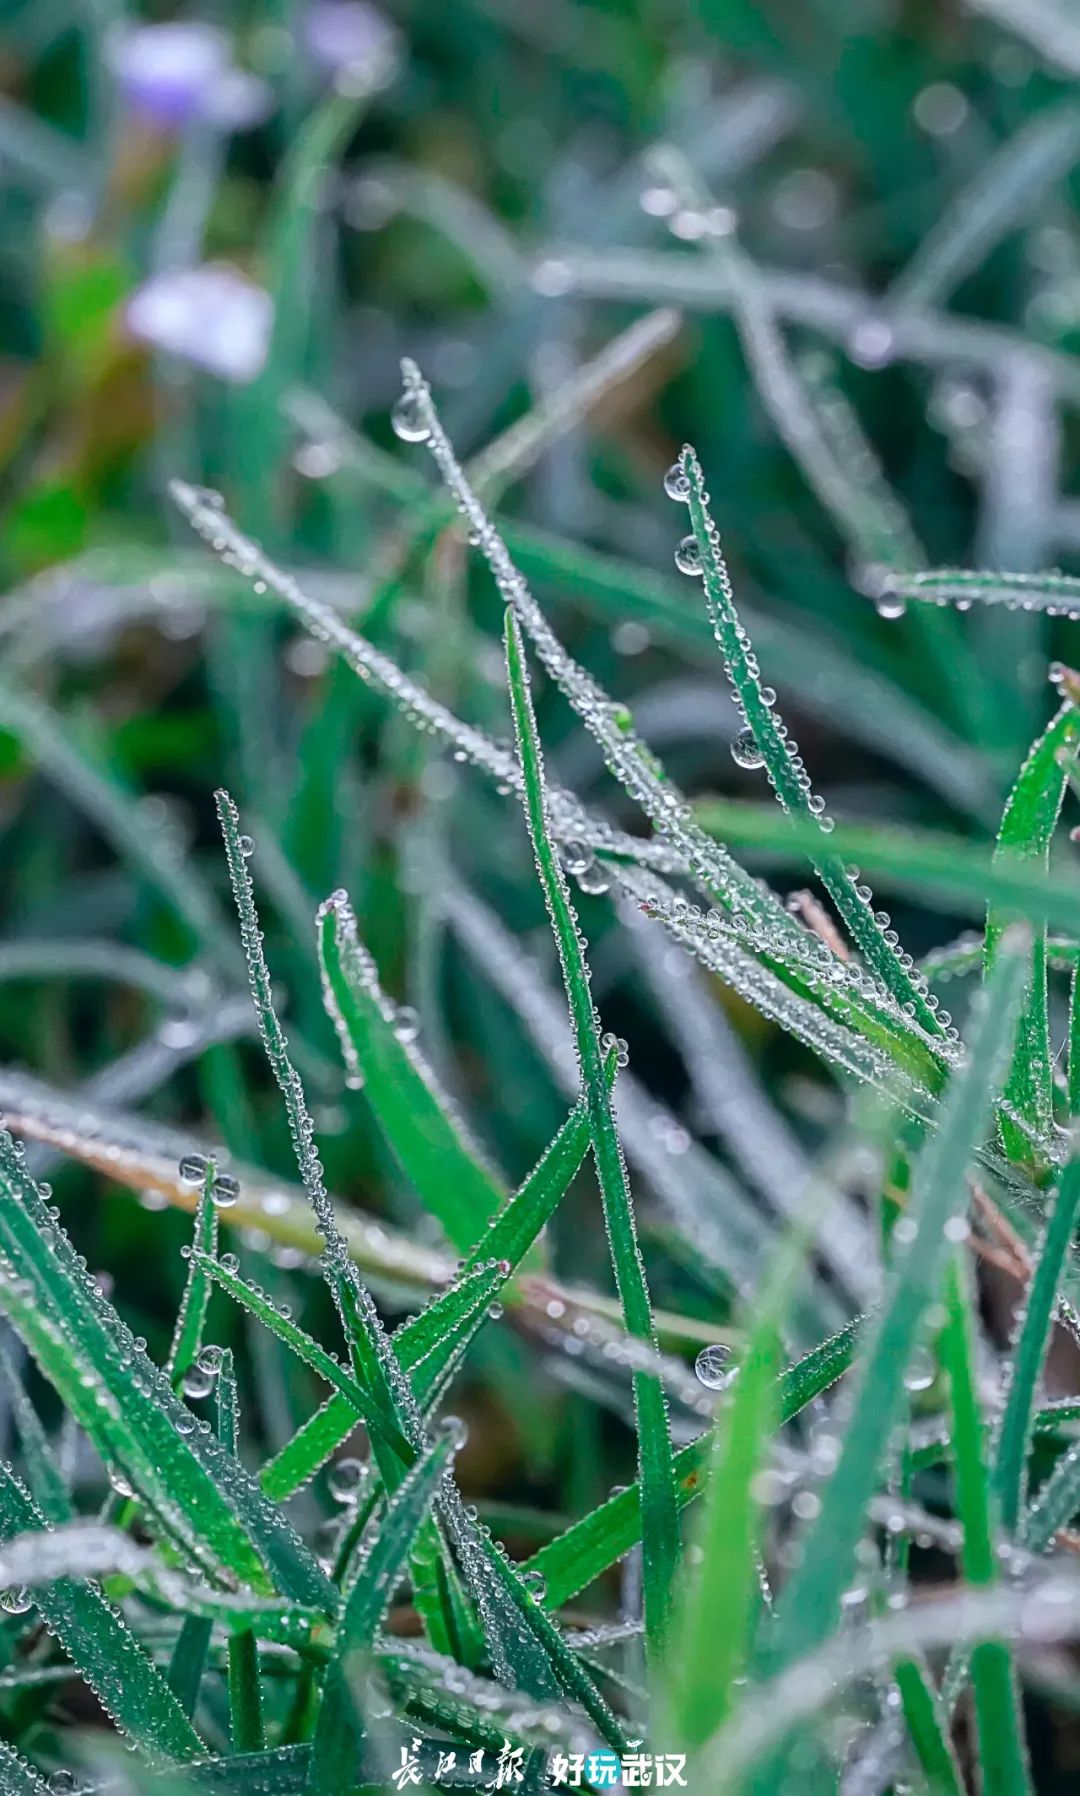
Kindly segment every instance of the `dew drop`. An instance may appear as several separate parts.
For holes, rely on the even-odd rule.
[[[240,1182],[230,1174],[219,1174],[212,1182],[210,1194],[214,1205],[220,1209],[231,1208],[238,1200],[240,1193]]]
[[[695,1362],[695,1373],[698,1381],[708,1389],[719,1390],[724,1388],[730,1376],[727,1366],[730,1356],[730,1348],[718,1343],[713,1343],[702,1349]]]
[[[701,552],[697,539],[693,534],[689,534],[681,539],[675,550],[674,558],[677,569],[684,574],[693,577],[700,577],[703,572]]]
[[[462,1418],[454,1414],[448,1414],[442,1418],[439,1424],[439,1431],[449,1440],[453,1452],[461,1451],[468,1439],[468,1429]]]
[[[900,595],[890,592],[879,595],[875,602],[875,609],[881,618],[889,621],[899,619],[905,615],[907,607],[906,600]]]
[[[31,1598],[27,1587],[9,1587],[0,1591],[0,1610],[11,1615],[20,1615],[26,1613],[31,1607]]]
[[[184,1396],[195,1401],[204,1398],[210,1394],[214,1384],[214,1375],[205,1370],[196,1363],[186,1373],[181,1383]]]
[[[680,463],[676,461],[667,471],[664,477],[664,490],[668,498],[678,503],[688,503],[690,495],[690,482]]]
[[[750,729],[744,729],[733,739],[730,749],[732,758],[739,767],[750,770],[760,768],[764,763],[764,758]]]
[[[399,1005],[394,1013],[393,1030],[398,1039],[404,1043],[415,1041],[419,1033],[420,1021],[417,1011],[410,1005]]]
[[[180,1159],[178,1166],[178,1171],[180,1178],[184,1183],[191,1184],[199,1183],[204,1179],[207,1169],[208,1162],[203,1156],[196,1154],[187,1154]]]
[[[238,845],[241,855],[248,859],[254,852],[255,845],[253,838],[249,835],[244,834],[238,838]]]
[[[936,1374],[936,1366],[934,1356],[927,1347],[917,1347],[912,1355],[904,1375],[904,1383],[907,1390],[912,1393],[924,1392],[933,1385]]]
[[[600,895],[607,892],[610,886],[610,878],[605,867],[595,857],[591,859],[577,875],[578,885],[583,892],[589,895]]]
[[[400,440],[411,443],[424,443],[430,438],[431,430],[421,398],[415,393],[407,392],[396,402],[391,415],[392,428]]]
[[[588,866],[593,858],[592,850],[587,843],[575,839],[567,841],[562,847],[562,859],[567,871],[576,876],[581,874]]]
[[[353,1502],[366,1477],[366,1469],[362,1461],[354,1457],[346,1457],[334,1462],[329,1469],[327,1476],[327,1488],[333,1500],[340,1504],[349,1504]]]

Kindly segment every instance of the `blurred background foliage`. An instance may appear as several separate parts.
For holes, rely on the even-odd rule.
[[[572,649],[615,692],[692,793],[761,798],[760,776],[731,760],[736,721],[697,592],[671,569],[676,520],[661,478],[684,439],[700,452],[740,600],[808,763],[840,816],[917,822],[988,840],[1025,747],[1049,714],[1048,657],[1068,653],[1067,623],[1018,613],[879,615],[864,540],[828,515],[747,364],[708,231],[739,232],[805,378],[825,395],[847,465],[871,479],[868,442],[906,508],[925,563],[1080,570],[1076,408],[1080,387],[1078,30],[1064,6],[888,0],[402,1],[208,0],[200,10],[132,9],[115,0],[2,0],[0,48],[0,1058],[66,1092],[177,1127],[287,1177],[288,1138],[234,993],[242,984],[209,794],[227,782],[254,837],[270,955],[309,1080],[332,1186],[348,1202],[434,1241],[339,1064],[320,1002],[311,918],[318,898],[346,885],[382,974],[492,1155],[517,1179],[557,1127],[567,1103],[529,993],[558,987],[521,820],[196,543],[166,495],[174,475],[219,489],[241,525],[456,710],[503,738],[509,727],[495,595],[433,491],[427,458],[390,430],[403,353],[421,363],[463,456],[568,386],[591,356],[654,305],[677,305],[683,319],[584,412],[573,404],[497,497],[527,571]],[[723,1176],[756,1183],[732,1151],[730,1121],[636,932],[616,930],[599,891],[581,899],[604,1022],[629,1038],[632,1068],[667,1108],[645,1114],[636,1178],[656,1300],[722,1333],[731,1291],[653,1208],[648,1152],[689,1178],[691,1136]],[[630,1471],[632,1442],[579,1392],[622,1406],[598,1372],[556,1351],[538,1377],[536,1342],[489,1330],[474,1353],[465,1486],[514,1510],[515,1549],[528,1549],[534,1501],[573,1514]],[[167,1341],[188,1224],[100,1175],[65,1162],[52,1173],[65,1218],[154,1350]],[[839,1111],[836,1087],[808,1055],[728,998],[724,1042],[799,1157],[813,1152]],[[556,695],[538,680],[541,727],[557,777],[638,827]],[[586,1181],[555,1225],[551,1262],[564,1279],[608,1286],[599,1208]],[[266,1354],[244,1363],[271,1441],[305,1402]],[[656,174],[650,151],[678,145],[707,193],[708,230]],[[895,922],[913,952],[950,939],[963,921],[898,903]],[[318,1308],[292,1248],[276,1244],[277,1275]]]

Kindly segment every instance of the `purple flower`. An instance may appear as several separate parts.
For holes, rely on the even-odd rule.
[[[201,22],[176,22],[119,29],[109,40],[109,60],[122,93],[131,109],[164,131],[178,131],[200,117],[226,129],[242,129],[264,118],[272,102],[268,87],[256,77],[234,66],[228,38],[216,28]]]
[[[227,264],[208,264],[197,267],[163,272],[144,282],[132,295],[126,307],[127,328],[134,338],[237,385],[254,381],[266,361],[273,321],[273,303],[268,293]]]
[[[394,25],[374,6],[363,0],[311,0],[304,16],[302,27],[303,38],[310,57],[322,70],[335,76],[358,77],[368,86],[379,87],[389,78],[398,55],[399,35]]]

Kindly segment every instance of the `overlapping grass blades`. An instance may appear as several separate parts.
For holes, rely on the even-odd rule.
[[[768,1650],[771,1663],[787,1663],[820,1644],[833,1627],[843,1591],[849,1585],[869,1500],[876,1485],[881,1461],[904,1398],[903,1373],[915,1347],[925,1308],[936,1299],[950,1250],[950,1236],[966,1234],[965,1174],[988,1118],[1004,1057],[1012,1047],[1016,1006],[1023,977],[1023,943],[1007,937],[1001,945],[998,965],[985,993],[965,1065],[952,1077],[939,1130],[927,1140],[920,1155],[905,1215],[894,1232],[896,1255],[888,1292],[863,1344],[852,1408],[837,1466],[824,1488],[817,1517],[807,1530],[801,1558],[784,1591]]]
[[[523,775],[523,797],[530,837],[562,967],[584,1087],[594,1159],[602,1195],[612,1263],[629,1335],[650,1349],[656,1349],[650,1302],[635,1226],[627,1172],[617,1134],[604,1067],[604,1046],[590,988],[584,946],[548,821],[542,763],[519,625],[509,607],[505,619],[507,666],[514,723]],[[638,1434],[647,1635],[654,1655],[662,1650],[667,1634],[673,1575],[679,1550],[673,1457],[663,1386],[655,1371],[639,1369],[633,1375]]]

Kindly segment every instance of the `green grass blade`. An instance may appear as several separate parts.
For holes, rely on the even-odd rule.
[[[610,1498],[534,1554],[523,1569],[538,1572],[545,1582],[545,1605],[556,1610],[584,1589],[641,1541],[642,1518],[638,1486],[634,1484]],[[867,1323],[859,1317],[779,1376],[775,1408],[779,1422],[787,1422],[839,1379],[852,1365],[860,1330]],[[712,1435],[708,1432],[676,1453],[677,1500],[681,1509],[695,1499],[706,1487],[712,1453]]]
[[[259,1479],[265,1495],[281,1503],[304,1487],[330,1459],[335,1451],[355,1428],[358,1414],[354,1403],[339,1390],[335,1390],[327,1401],[306,1420],[295,1433],[261,1469]]]
[[[231,1743],[234,1753],[261,1751],[264,1744],[264,1735],[258,1654],[255,1635],[249,1627],[230,1633],[228,1644],[228,1688]],[[235,1456],[238,1448],[239,1426],[239,1399],[232,1352],[228,1348],[222,1353],[215,1389],[216,1420],[218,1437],[227,1451]]]
[[[424,1377],[440,1378],[449,1357],[460,1350],[464,1323],[479,1324],[486,1308],[508,1275],[495,1276],[485,1255],[508,1264],[511,1272],[519,1265],[560,1202],[589,1148],[588,1118],[584,1105],[577,1105],[527,1179],[492,1219],[483,1238],[466,1259],[458,1280],[394,1333],[391,1343],[403,1367],[410,1371],[430,1356]],[[356,1426],[356,1410],[347,1397],[337,1391],[262,1468],[261,1481],[266,1492],[280,1500],[304,1486]],[[612,1050],[605,1065],[609,1084],[614,1078],[618,1058]],[[483,1284],[470,1282],[470,1275],[484,1268]]]
[[[866,872],[888,882],[891,889],[981,919],[988,900],[1002,911],[1076,935],[1080,930],[1080,900],[1075,881],[1020,863],[993,861],[984,847],[941,831],[839,822],[832,840],[845,860],[857,862]],[[702,826],[772,865],[790,865],[793,860],[817,853],[819,831],[804,820],[779,816],[774,808],[712,797],[696,807]]]
[[[505,1192],[472,1147],[428,1063],[415,1044],[395,1026],[396,1010],[381,989],[375,964],[358,935],[355,916],[344,892],[337,892],[319,908],[317,929],[326,1008],[336,1027],[351,1083],[362,1083],[377,1122],[426,1208],[435,1215],[456,1247],[465,1252],[479,1242],[488,1221],[505,1200]]]
[[[831,1631],[839,1614],[841,1595],[851,1580],[868,1505],[876,1487],[881,1463],[904,1399],[903,1373],[915,1347],[923,1314],[938,1292],[949,1250],[948,1224],[964,1215],[966,1171],[986,1122],[1002,1057],[1011,1047],[1023,964],[1016,951],[1003,943],[998,968],[985,991],[964,1064],[950,1082],[939,1127],[920,1151],[885,1301],[869,1328],[860,1356],[859,1375],[838,1464],[823,1490],[820,1510],[804,1539],[802,1556],[783,1593],[769,1655],[781,1665],[812,1651]]]
[[[192,1255],[206,1274],[347,1400],[352,1412],[352,1426],[361,1419],[397,1452],[411,1458],[411,1447],[392,1416],[387,1415],[376,1397],[362,1387],[338,1362],[335,1358],[251,1284],[221,1262],[200,1254]]]
[[[914,1658],[895,1663],[894,1674],[911,1743],[934,1796],[965,1796],[963,1779],[949,1737],[948,1725],[936,1688],[923,1664]]]
[[[27,1480],[32,1498],[50,1523],[57,1524],[73,1520],[76,1513],[70,1491],[57,1463],[37,1413],[26,1391],[8,1346],[0,1343],[0,1365],[24,1461]]]
[[[0,1304],[70,1410],[91,1436],[107,1464],[118,1464],[171,1539],[215,1576],[223,1566],[255,1589],[276,1587],[300,1602],[333,1607],[335,1592],[284,1516],[265,1499],[254,1480],[212,1435],[200,1432],[164,1374],[145,1355],[116,1311],[80,1266],[69,1239],[55,1223],[10,1136],[0,1130],[0,1244],[17,1277],[0,1281]]]
[[[998,1582],[998,1567],[991,1513],[991,1492],[984,1451],[984,1429],[975,1380],[971,1298],[967,1289],[966,1262],[955,1253],[947,1270],[945,1287],[946,1323],[939,1346],[951,1389],[957,1512],[963,1526],[962,1570],[968,1585],[985,1586]],[[971,1656],[981,1783],[984,1796],[1032,1796],[1026,1761],[1020,1701],[1009,1649],[1000,1641],[979,1642]]]
[[[1047,873],[1051,846],[1067,782],[1066,762],[1074,758],[1080,738],[1080,714],[1068,695],[1065,704],[1032,748],[1018,776],[1005,809],[995,852],[995,862],[1028,864]],[[1010,1158],[1021,1161],[1031,1158],[1030,1136],[1049,1143],[1053,1127],[1053,1074],[1048,1012],[1046,923],[1040,922],[1033,937],[1030,987],[1022,1014],[1013,1064],[1005,1094],[1006,1105],[1017,1113],[1027,1130],[1019,1131],[1007,1113],[1001,1117],[1002,1138]],[[997,945],[1009,915],[991,904],[985,931],[985,962],[987,970],[992,966]]]
[[[1035,1400],[1052,1330],[1060,1279],[1068,1257],[1080,1202],[1080,1162],[1073,1161],[1061,1175],[1055,1192],[1048,1200],[1048,1213],[1037,1254],[1020,1330],[1010,1361],[1005,1407],[997,1439],[993,1471],[993,1484],[1002,1527],[1010,1534],[1017,1530],[1026,1498],[1028,1457],[1035,1428],[1036,1412]]]
[[[1080,577],[1054,572],[999,572],[946,567],[910,573],[890,573],[883,582],[883,592],[897,600],[956,604],[967,608],[970,604],[1000,605],[1075,619],[1080,617]]]
[[[603,1199],[612,1261],[628,1334],[655,1349],[650,1300],[635,1230],[629,1186],[604,1073],[604,1057],[583,946],[561,863],[553,846],[547,814],[539,740],[532,709],[520,630],[512,610],[506,612],[506,650],[512,709],[523,775],[523,794],[529,831],[560,956],[586,1093],[594,1156]],[[672,1580],[679,1549],[674,1466],[663,1385],[656,1373],[637,1370],[633,1377],[638,1429],[639,1474],[642,1496],[647,1632],[653,1653],[661,1652],[669,1619]]]
[[[756,1560],[760,1521],[753,1485],[773,1426],[779,1344],[775,1306],[766,1295],[735,1377],[733,1399],[717,1426],[700,1541],[704,1557],[698,1576],[686,1586],[674,1624],[671,1660],[668,1674],[669,1736],[694,1753],[725,1719],[731,1703],[732,1685],[747,1653],[758,1586]]]
[[[215,1164],[211,1159],[207,1164],[195,1215],[192,1252],[189,1256],[187,1275],[165,1369],[176,1385],[182,1385],[184,1378],[194,1363],[200,1350],[210,1294],[210,1283],[203,1265],[199,1264],[199,1255],[215,1259],[217,1252],[218,1216],[212,1193],[216,1172]]]
[[[115,1608],[90,1583],[65,1576],[35,1587],[34,1599],[42,1619],[118,1727],[154,1759],[191,1760],[206,1749],[167,1684]],[[45,1517],[10,1470],[0,1466],[0,1533],[5,1539],[28,1530],[46,1530]]]
[[[209,1617],[188,1614],[184,1619],[171,1656],[167,1676],[168,1683],[184,1713],[190,1718],[195,1712],[211,1642],[214,1621]]]
[[[693,450],[684,447],[680,463],[687,485],[687,502],[710,614],[736,702],[750,734],[753,754],[760,757],[783,810],[818,826],[820,844],[813,856],[815,866],[864,962],[901,1009],[906,1009],[932,1037],[944,1032],[928,1000],[925,983],[914,970],[909,970],[875,918],[871,899],[839,858],[828,850],[825,839],[835,825],[824,813],[824,802],[815,795],[798,752],[766,699],[751,646],[738,615],[717,532],[707,506],[701,470]]]
[[[314,1796],[334,1796],[350,1767],[359,1762],[363,1737],[354,1699],[355,1684],[373,1648],[376,1631],[431,1506],[454,1449],[453,1437],[445,1433],[418,1459],[391,1498],[378,1531],[373,1534],[346,1599],[326,1679],[311,1751],[306,1789]]]
[[[0,1796],[48,1796],[49,1785],[14,1747],[5,1741],[0,1741]]]

